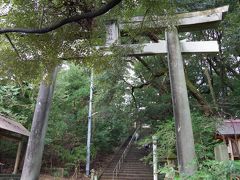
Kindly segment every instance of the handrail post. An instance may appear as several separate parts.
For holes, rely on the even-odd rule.
[[[152,137],[153,143],[153,170],[154,180],[158,180],[157,164],[157,137],[155,136]]]
[[[93,170],[92,168],[91,172],[90,176],[91,174],[91,180],[94,180],[95,172],[94,168]]]

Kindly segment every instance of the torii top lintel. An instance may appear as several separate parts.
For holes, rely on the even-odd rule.
[[[223,18],[224,13],[228,11],[229,6],[225,6],[209,10],[180,14],[177,15],[178,25],[178,31],[188,31],[206,29],[215,27]],[[124,31],[126,27],[129,28],[137,28],[141,25],[143,20],[146,27],[162,29],[166,27],[161,26],[160,17],[159,18],[159,23],[157,20],[153,23],[149,22],[145,16],[145,18],[141,17],[134,17],[131,21],[123,23],[118,24],[114,21],[110,21],[107,25],[107,30],[106,47],[114,43],[118,42],[119,36],[119,31]],[[133,50],[127,55],[132,56],[145,56],[168,53],[167,45],[167,41],[159,40],[158,43],[134,44],[123,45],[119,45],[119,46]],[[187,42],[181,41],[180,43],[181,53],[214,53],[219,52],[219,47],[217,41],[205,41]]]
[[[178,27],[178,31],[183,32],[192,31],[211,28],[216,27],[221,20],[223,20],[223,16],[227,11],[228,13],[229,5],[224,6],[204,11],[191,12],[176,15],[176,19],[178,19],[178,22],[176,23]],[[119,24],[119,29],[123,31],[126,27],[129,28],[136,28],[142,25],[142,22],[145,21],[145,26],[151,28],[149,29],[155,28],[153,29],[160,28],[166,28],[162,25],[161,21],[164,21],[164,17],[157,16],[150,19],[148,17],[138,16],[137,17],[133,17],[130,21],[126,22],[123,22]]]

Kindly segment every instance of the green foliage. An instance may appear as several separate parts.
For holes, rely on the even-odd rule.
[[[30,129],[35,104],[36,94],[37,96],[36,90],[34,85],[24,82],[20,82],[20,80],[17,84],[16,81],[10,80],[12,81],[7,81],[6,77],[2,77],[0,83],[0,114],[11,119],[21,123],[28,129]],[[14,163],[14,159],[16,158],[16,154],[17,148],[18,147],[17,142],[6,140],[5,139],[1,137],[0,140],[0,157],[2,162],[3,160],[5,164],[6,163],[5,167],[11,167]],[[24,141],[26,140],[24,137]]]
[[[240,37],[239,32],[240,28],[239,23],[240,25],[240,5],[238,4],[234,6],[234,8],[233,12],[229,13],[226,19],[227,20],[222,23],[222,28],[224,28],[224,31],[226,39],[224,42],[224,44],[226,48],[225,53],[229,55],[237,55],[237,57],[240,53],[238,46],[239,48]]]
[[[0,91],[0,113],[8,117],[10,117],[16,120],[21,123],[27,127],[30,127],[31,123],[31,119],[33,112],[36,95],[35,86],[32,85],[27,83],[23,82],[17,84],[13,82],[9,83],[2,82],[1,84]]]
[[[164,174],[168,174],[170,176],[174,178],[174,180],[187,180],[185,179],[194,180],[225,180],[230,178],[230,175],[233,179],[234,178],[239,176],[240,168],[240,161],[220,161],[222,162],[211,160],[206,160],[201,163],[198,170],[194,175],[190,176],[184,176],[179,177],[178,173],[173,167],[167,166],[164,167],[159,169],[159,172]]]
[[[180,178],[175,176],[175,174],[178,172],[171,166],[165,165],[167,166],[161,167],[159,168],[158,173],[163,174],[167,174],[169,178],[170,177],[174,178],[175,179],[173,180],[178,179]]]
[[[214,148],[218,141],[214,139],[215,130],[217,124],[221,122],[220,119],[205,117],[198,113],[192,113],[192,120],[195,146],[197,157],[197,162],[199,166],[199,171],[196,175],[196,179],[202,175],[206,173],[206,177],[211,175],[211,177],[218,177],[221,175],[223,176],[231,172],[238,172],[233,169],[239,167],[234,165],[235,166],[228,164],[231,162],[226,163],[213,161],[214,157]],[[176,143],[175,128],[173,119],[169,119],[163,122],[159,122],[159,124],[156,128],[156,133],[154,134],[158,140],[158,149],[157,151],[160,163],[160,164],[165,161],[176,158]],[[159,173],[178,174],[171,165],[161,165]],[[152,140],[150,136],[140,142],[140,145],[151,143]],[[151,153],[144,159],[151,162]],[[223,166],[226,168],[224,172],[222,170]],[[219,172],[219,176],[214,176],[218,174]]]
[[[240,117],[240,113],[239,108],[240,108],[240,104],[236,102],[239,102],[240,98],[240,93],[239,95],[240,89],[240,82],[239,80],[235,80],[233,84],[234,90],[233,92],[229,93],[229,96],[225,103],[226,103],[229,114],[234,118],[238,118]]]
[[[119,146],[122,141],[123,140],[127,137],[129,133],[128,131],[129,125],[126,121],[121,121],[125,119],[115,119],[113,116],[113,118],[108,120],[104,119],[101,120],[101,122],[97,122],[96,124],[97,128],[95,130],[93,140],[93,145],[98,149],[96,149],[98,152],[103,154],[106,153],[112,152],[114,147]]]
[[[199,114],[193,113],[192,116],[193,131],[194,135],[195,148],[198,160],[200,163],[205,160],[212,159],[214,159],[214,148],[217,143],[219,143],[218,141],[214,139],[214,135],[216,130],[217,124],[221,123],[222,121],[223,120],[212,117],[210,118],[208,117],[202,116]]]
[[[68,64],[64,70],[60,71],[57,79],[54,97],[50,115],[48,130],[46,137],[46,144],[44,160],[46,166],[49,162],[49,158],[54,160],[53,165],[61,165],[65,167],[70,164],[74,164],[74,166],[85,164],[86,153],[88,104],[89,98],[90,74],[89,70],[85,68],[71,64]],[[95,75],[94,82],[95,85],[93,99],[92,137],[91,154],[92,161],[97,155],[112,152],[114,148],[120,144],[124,138],[128,137],[129,128],[131,121],[128,108],[124,103],[123,105],[124,100],[123,96],[125,91],[120,85],[119,78],[115,72],[115,76],[109,76],[110,70]]]
[[[96,93],[94,97],[95,109],[96,115],[94,115],[95,127],[95,131],[93,139],[94,144],[98,144],[97,150],[101,147],[101,151],[103,152],[107,151],[108,152],[112,151],[114,147],[120,144],[124,138],[128,137],[131,125],[135,118],[134,114],[132,113],[133,107],[127,102],[125,97],[127,92],[124,86],[123,78],[126,72],[125,68],[126,66],[124,61],[117,62],[115,61],[110,69],[101,73],[97,74],[96,83]]]
[[[208,161],[204,161],[201,165],[200,163],[199,169],[195,174],[195,175],[188,178],[188,179],[195,180],[222,180],[229,179],[231,174],[233,179],[235,177],[238,175],[239,175],[240,169],[240,162],[238,161],[222,161],[222,162],[211,160],[206,160]]]
[[[174,121],[171,119],[165,122],[160,124],[158,127],[157,131],[155,135],[157,137],[158,141],[158,154],[160,158],[160,159],[175,158],[171,156],[175,156],[176,157],[175,147],[176,141],[175,130]]]
[[[49,125],[48,132],[46,138],[47,152],[49,152],[46,157],[51,156],[55,158],[60,159],[64,164],[69,163],[74,163],[85,162],[85,157],[86,151],[85,144],[86,140],[87,124],[87,110],[89,91],[89,83],[88,71],[84,69],[84,68],[80,70],[78,66],[71,65],[66,67],[70,69],[63,70],[59,73],[56,84],[54,97],[49,120]]]
[[[155,131],[156,131],[154,135],[157,139],[157,153],[158,159],[160,164],[168,159],[172,159],[176,158],[176,151],[175,147],[176,143],[175,129],[174,122],[172,119],[168,119],[163,122],[158,122],[158,125],[155,125]],[[152,142],[152,135],[146,137],[145,138],[140,140],[138,144],[141,148],[142,147],[146,144],[151,144]],[[150,153],[142,159],[144,161],[148,163],[152,164],[152,153]]]
[[[79,23],[67,25],[58,29],[53,32],[43,35],[9,34],[15,48],[11,46],[6,37],[1,36],[0,47],[1,74],[11,73],[22,79],[41,79],[42,74],[46,71],[49,72],[56,66],[62,63],[63,60],[73,61],[78,64],[83,64],[96,67],[103,66],[109,62],[101,58],[101,53],[95,56],[93,55],[91,46],[98,45],[103,45],[105,38],[104,25],[107,20],[115,18],[116,19],[128,19],[136,15],[142,15],[152,17],[152,18],[157,15],[162,15],[166,16],[163,25],[172,23],[170,22],[177,19],[175,18],[171,19],[169,15],[173,14],[176,10],[178,3],[166,1],[130,1],[128,0],[123,2],[120,6],[115,8],[105,15],[93,20],[85,20],[79,21]],[[31,29],[35,29],[49,26],[62,19],[71,16],[81,13],[92,11],[93,9],[97,9],[102,5],[102,1],[98,0],[81,2],[75,1],[42,1],[26,3],[24,1],[15,1],[11,2],[11,6],[5,16],[1,16],[1,20],[0,24],[1,28],[6,28],[10,27],[15,28],[23,27]],[[135,30],[129,33],[142,32],[145,28],[139,30]],[[2,2],[0,5],[5,6],[7,2]],[[86,57],[91,54],[91,58]],[[147,20],[143,25],[148,22]]]

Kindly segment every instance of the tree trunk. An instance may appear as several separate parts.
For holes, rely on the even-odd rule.
[[[191,94],[197,101],[200,105],[200,107],[204,113],[204,114],[208,116],[212,114],[213,114],[212,108],[211,108],[206,100],[197,89],[188,78],[186,75],[186,84],[188,89]]]
[[[44,147],[44,141],[47,128],[48,121],[48,117],[51,104],[53,95],[54,87],[56,79],[57,71],[58,68],[55,68],[51,75],[46,74],[50,76],[50,82],[47,82],[44,78],[41,83],[38,95],[38,97],[36,105],[32,124],[31,133],[28,142],[26,155],[25,157],[21,180],[38,180],[40,172],[42,160],[43,151]]]
[[[211,78],[208,72],[208,70],[206,67],[204,70],[204,73],[207,79],[208,83],[208,84],[212,98],[214,106],[215,109],[218,110],[217,100],[216,99],[212,84]]]

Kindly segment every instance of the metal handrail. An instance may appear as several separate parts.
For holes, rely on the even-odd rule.
[[[131,139],[123,152],[119,160],[114,169],[112,173],[112,180],[116,179],[114,178],[117,177],[118,174],[120,169],[121,169],[121,165],[123,162],[129,150],[130,146],[131,146],[133,141],[135,137],[136,132],[137,134],[138,129],[138,127],[133,134]]]

